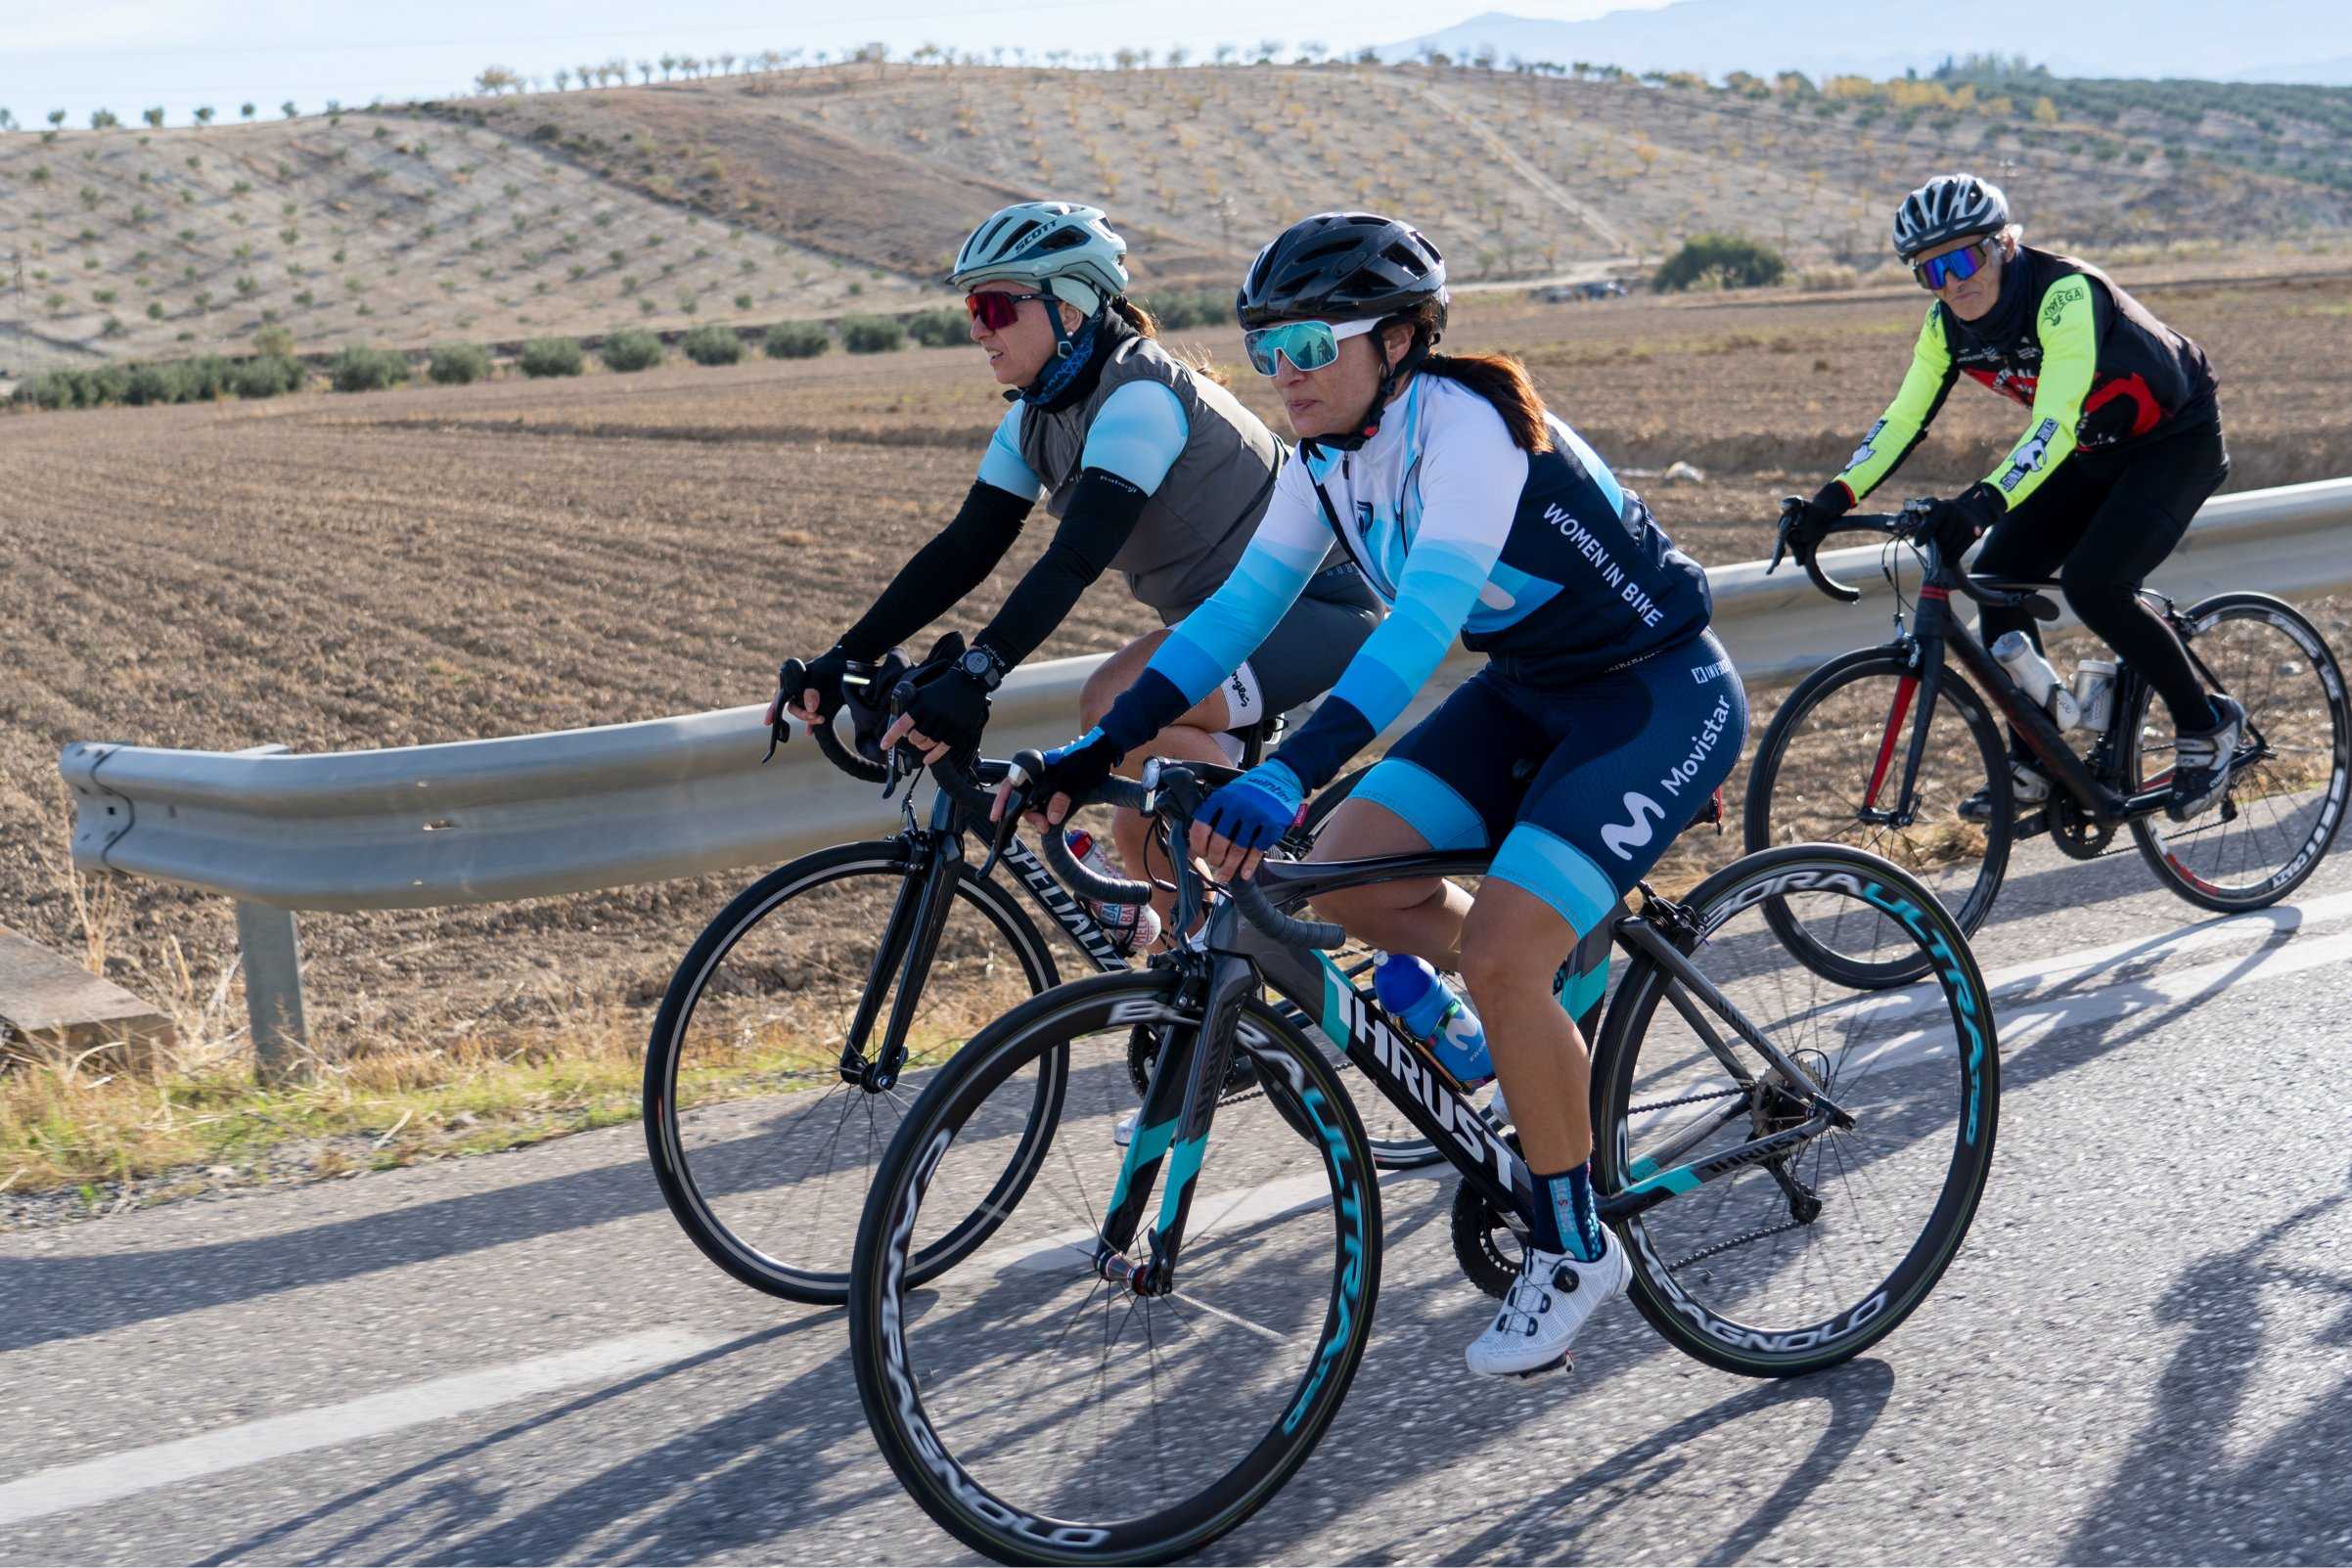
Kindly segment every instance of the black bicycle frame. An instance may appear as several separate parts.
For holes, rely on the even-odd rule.
[[[965,824],[957,803],[944,788],[936,793],[927,827],[900,833],[914,863],[899,884],[842,1049],[839,1069],[844,1079],[878,1089],[891,1087],[903,1065],[917,1006],[968,856],[965,851]],[[1117,972],[1129,963],[1085,904],[1063,887],[1032,850],[1016,835],[1007,842],[999,859],[1010,866],[1035,904],[1071,938],[1101,972]],[[892,1008],[878,1051],[866,1049],[891,975],[898,976]]]
[[[1169,1289],[1208,1135],[1243,1021],[1240,999],[1264,984],[1301,1009],[1408,1118],[1495,1211],[1533,1224],[1533,1181],[1523,1161],[1422,1045],[1392,1027],[1327,956],[1267,939],[1228,900],[1219,906],[1195,949],[1196,964],[1171,1010],[1156,1004],[1128,1021],[1148,1025],[1201,1020],[1159,1053],[1099,1238],[1097,1272],[1148,1295]],[[1603,1221],[1624,1219],[1748,1166],[1767,1161],[1833,1127],[1851,1127],[1854,1121],[1804,1069],[1759,1032],[1649,918],[1627,914],[1612,925],[1612,940],[1665,969],[1668,1000],[1744,1090],[1721,1114],[1649,1156],[1627,1186],[1597,1203]],[[1279,905],[1296,905],[1324,893],[1373,882],[1485,872],[1492,855],[1441,852],[1351,862],[1265,862],[1257,881]],[[1685,1166],[1668,1163],[1735,1120],[1755,1114],[1758,1083],[1700,1010],[1700,1002],[1756,1051],[1779,1077],[1778,1091],[1808,1109],[1807,1120]],[[1146,1261],[1131,1259],[1149,1195],[1165,1169]]]
[[[1917,807],[1917,783],[1949,654],[1970,676],[2041,762],[2048,775],[2064,789],[2093,824],[2121,823],[2159,809],[2170,795],[2168,786],[2148,787],[2126,797],[2108,779],[2121,777],[2120,747],[2111,747],[2104,766],[2096,770],[2069,743],[2054,720],[2036,704],[1952,609],[1948,569],[1939,563],[1919,594],[1915,633],[1916,709],[1895,809],[1881,813],[1876,805],[1886,760],[1903,722],[1906,694],[1900,687],[1864,807],[1871,818],[1908,827]],[[2128,664],[2120,665],[2106,739],[2137,706],[2141,675]]]

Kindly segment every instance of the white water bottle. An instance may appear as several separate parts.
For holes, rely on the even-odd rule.
[[[2073,678],[2073,690],[2080,711],[2080,721],[2083,728],[2095,734],[2104,734],[2111,723],[2114,689],[2118,666],[2114,661],[2103,659],[2085,659],[2077,666]]]
[[[1132,953],[1153,943],[1159,935],[1160,923],[1156,911],[1148,903],[1133,905],[1110,903],[1097,904],[1090,900],[1088,904],[1098,922],[1110,933],[1123,952]],[[1064,839],[1072,858],[1105,878],[1119,880],[1127,879],[1110,865],[1088,830],[1074,827],[1065,830]]]
[[[2062,733],[2077,728],[2082,716],[2074,693],[2060,682],[2054,668],[2021,632],[2012,630],[1995,641],[1990,650],[1997,661],[2007,670],[2031,702],[2044,709]]]

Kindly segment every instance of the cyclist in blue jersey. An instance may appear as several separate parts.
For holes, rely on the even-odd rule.
[[[808,663],[808,688],[791,694],[790,712],[813,726],[838,711],[845,664],[873,660],[951,609],[1001,562],[1039,499],[1059,521],[1053,540],[950,669],[935,671],[885,741],[909,740],[930,759],[976,746],[998,683],[1042,644],[1100,574],[1114,568],[1166,627],[1186,617],[1225,581],[1266,510],[1284,449],[1261,422],[1213,380],[1163,350],[1150,315],[1127,297],[1126,245],[1094,206],[1022,202],[989,216],[963,245],[948,282],[966,290],[972,334],[1010,404],[982,458],[976,479],[952,522],[919,551],[831,650]],[[1328,690],[1379,618],[1379,603],[1335,545],[1262,649],[1156,728],[1152,753],[1223,763],[1241,754],[1230,735]],[[1094,724],[1168,635],[1163,628],[1115,652],[1081,694],[1080,722]],[[1113,828],[1126,866],[1143,869],[1147,835],[1142,818],[1122,811]]]
[[[1521,1374],[1560,1363],[1590,1312],[1627,1285],[1623,1247],[1599,1225],[1590,1182],[1589,1057],[1575,1019],[1597,993],[1611,912],[1726,778],[1741,747],[1748,713],[1741,682],[1711,632],[1707,580],[1574,430],[1547,410],[1515,358],[1434,354],[1448,305],[1440,253],[1410,226],[1371,213],[1324,213],[1297,223],[1258,254],[1237,301],[1251,362],[1274,381],[1301,446],[1283,468],[1266,516],[1226,585],[1180,624],[1093,730],[1051,755],[1031,793],[1052,821],[1258,646],[1337,538],[1390,608],[1312,718],[1268,760],[1210,797],[1199,816],[1194,846],[1221,875],[1248,875],[1310,793],[1401,714],[1458,636],[1488,663],[1396,743],[1331,819],[1315,844],[1318,860],[1496,845],[1495,860],[1477,895],[1436,877],[1359,888],[1325,900],[1321,912],[1379,948],[1417,955],[1466,979],[1539,1192],[1537,1229],[1506,1305],[1467,1353],[1473,1371]]]

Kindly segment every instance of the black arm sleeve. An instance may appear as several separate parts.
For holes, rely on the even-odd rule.
[[[910,560],[857,623],[840,638],[840,646],[853,659],[874,660],[946,612],[983,580],[1012,547],[1033,503],[983,481],[975,481],[952,521]]]
[[[1106,569],[1136,527],[1149,494],[1126,479],[1097,468],[1082,470],[1066,513],[1047,550],[1014,589],[996,617],[974,640],[974,647],[985,647],[1006,670],[1021,662],[1057,628],[1086,589]]]

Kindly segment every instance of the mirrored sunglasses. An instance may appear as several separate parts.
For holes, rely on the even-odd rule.
[[[1287,359],[1299,372],[1319,371],[1336,361],[1340,340],[1373,332],[1380,323],[1373,319],[1336,324],[1312,319],[1244,332],[1244,347],[1254,369],[1263,377],[1277,374],[1279,356]]]
[[[1922,288],[1932,291],[1952,282],[1965,281],[1976,275],[1989,255],[1991,246],[1996,243],[1990,236],[1962,248],[1915,265],[1912,270]]]
[[[1018,319],[1019,303],[1032,300],[1047,300],[1051,296],[1040,292],[1017,293],[998,291],[978,291],[967,294],[965,300],[969,314],[990,332],[1000,332],[1009,327]]]

